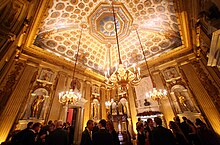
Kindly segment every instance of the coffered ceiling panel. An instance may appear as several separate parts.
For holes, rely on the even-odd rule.
[[[43,21],[42,19],[42,24],[35,40],[34,45],[53,53],[70,61],[74,62],[79,40],[81,25],[86,26],[83,31],[81,44],[80,47],[79,61],[83,66],[91,68],[99,73],[103,73],[108,68],[115,69],[118,62],[118,54],[115,36],[115,32],[112,11],[111,1],[105,0],[54,0],[52,6],[48,11],[47,15]],[[114,4],[114,9],[116,16],[116,22],[119,39],[119,44],[122,61],[124,63],[128,66],[130,66],[134,63],[140,63],[144,60],[137,35],[133,27],[137,28],[143,48],[148,59],[159,55],[176,48],[182,44],[178,26],[178,19],[176,15],[173,0],[117,0]]]

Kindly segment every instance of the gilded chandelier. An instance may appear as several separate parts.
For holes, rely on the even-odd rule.
[[[88,101],[83,98],[81,98],[81,94],[80,93],[75,91],[76,83],[76,81],[74,77],[75,76],[76,66],[78,58],[79,48],[80,48],[80,44],[83,28],[83,26],[82,26],[79,40],[78,44],[78,48],[76,56],[76,60],[74,65],[73,74],[72,80],[70,86],[70,90],[68,91],[59,93],[59,102],[63,104],[70,104],[78,106],[80,106],[85,105],[83,104],[87,102]]]
[[[132,72],[128,67],[123,65],[122,62],[120,54],[120,49],[119,44],[118,33],[116,23],[116,18],[113,5],[113,1],[112,3],[112,8],[115,32],[116,36],[117,47],[119,60],[119,64],[115,71],[110,75],[110,70],[109,68],[107,72],[105,72],[105,83],[109,86],[113,86],[117,85],[123,88],[127,87],[128,84],[133,85],[137,85],[140,81],[141,80],[140,73],[140,68],[138,68],[134,65],[133,64],[134,71]]]
[[[127,68],[122,65],[124,64],[119,64],[119,67],[111,74],[113,75],[107,75],[110,73],[105,72],[106,83],[109,85],[117,84],[121,86],[127,86],[127,84],[135,85],[139,83],[141,78],[140,75],[140,68],[136,68],[134,65],[134,72],[133,72]]]
[[[153,90],[146,93],[146,97],[149,97],[153,99],[153,100],[158,102],[159,105],[159,101],[164,98],[166,97],[167,93],[167,92],[164,88],[164,90],[161,89],[157,90],[156,85],[153,79],[152,75],[150,71],[149,66],[147,62],[147,61],[144,50],[143,51],[143,47],[140,40],[139,34],[137,30],[137,28],[135,28],[136,32],[139,42],[139,43],[141,47],[145,62],[145,64],[146,64],[150,79],[151,79],[153,86]]]
[[[158,90],[155,88],[153,88],[153,90],[146,93],[147,98],[148,97],[151,97],[153,100],[158,102],[162,99],[166,97],[167,93],[168,92],[164,89],[165,90],[160,89]]]
[[[59,102],[65,104],[67,103],[70,104],[76,105],[79,101],[80,99],[81,101],[81,94],[79,93],[74,92],[73,88],[72,90],[71,88],[70,91],[63,92],[59,93]]]

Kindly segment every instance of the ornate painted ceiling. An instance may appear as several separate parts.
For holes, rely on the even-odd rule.
[[[80,30],[82,25],[87,27],[83,31],[81,44],[80,47],[79,62],[84,66],[88,67],[102,74],[109,68],[114,69],[118,63],[118,56],[112,11],[112,7],[109,0],[54,0],[51,9],[50,7],[44,20],[42,20],[42,25],[36,39],[35,40],[34,45],[53,53],[70,61],[74,61],[80,34]],[[130,67],[134,63],[142,63],[144,59],[136,32],[132,29],[137,26],[140,37],[147,59],[159,55],[176,48],[182,44],[178,26],[178,19],[176,16],[173,0],[117,0],[114,4],[114,8],[116,15],[116,21],[119,39],[119,43],[122,62]]]

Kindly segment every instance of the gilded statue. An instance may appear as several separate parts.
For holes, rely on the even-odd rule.
[[[40,96],[37,96],[35,100],[33,102],[31,106],[31,117],[36,117],[38,115],[41,104],[44,102],[45,98],[43,95],[38,95]]]
[[[178,99],[181,106],[185,108],[184,109],[187,111],[190,110],[187,105],[187,101],[185,97],[180,94],[180,92],[177,92],[176,94]]]

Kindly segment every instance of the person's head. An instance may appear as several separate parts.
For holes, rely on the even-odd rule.
[[[88,120],[87,123],[87,127],[91,132],[93,129],[94,125],[93,120]]]
[[[69,126],[70,126],[70,122],[66,122],[66,125]]]
[[[144,121],[143,124],[145,126],[147,126],[147,121]]]
[[[64,121],[61,120],[57,121],[56,126],[56,128],[62,128],[63,126],[63,122]]]
[[[49,125],[53,123],[52,120],[49,120],[48,122],[48,126]]]
[[[106,127],[106,120],[102,119],[99,121],[99,124],[100,128],[105,127]]]
[[[138,122],[142,121],[141,120],[141,118],[138,118]]]
[[[184,116],[182,117],[183,121],[187,122],[185,121],[189,120]]]
[[[179,127],[176,123],[177,122],[171,121],[169,123],[170,130],[171,128],[174,134],[175,132],[175,134],[178,133],[182,133],[180,128]]]
[[[49,132],[55,131],[54,130],[55,128],[55,124],[53,123],[52,122],[49,126]]]
[[[137,122],[137,127],[136,128],[138,132],[142,132],[144,130],[144,126],[143,123],[139,122],[138,124]]]
[[[156,125],[161,126],[162,124],[162,119],[158,117],[156,117],[155,116],[154,121],[156,124]]]
[[[37,122],[38,123],[34,123],[32,128],[35,132],[39,132],[41,128],[41,123]]]
[[[27,127],[29,129],[31,129],[33,126],[33,122],[28,122]]]
[[[106,128],[110,131],[114,130],[113,122],[111,121],[107,121],[106,126]]]
[[[153,127],[154,125],[154,123],[152,119],[150,118],[148,118],[147,121],[148,126]]]
[[[176,116],[174,120],[177,124],[180,123],[180,120],[179,116]]]
[[[207,126],[206,125],[201,119],[197,118],[196,119],[196,123],[195,121],[196,126],[203,127]]]
[[[178,128],[179,128],[177,124],[173,121],[170,121],[169,124],[170,129],[174,130],[173,131],[173,132],[177,132]]]

